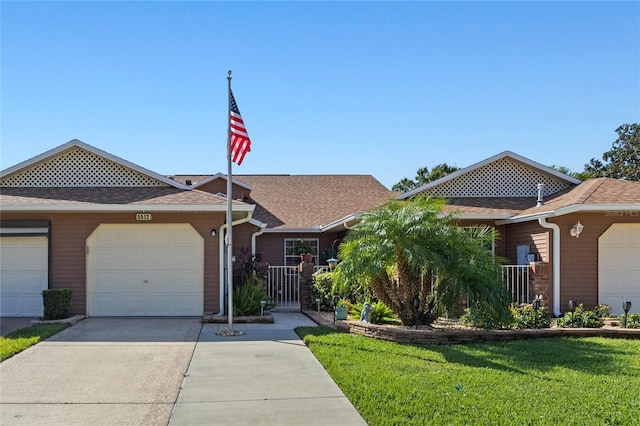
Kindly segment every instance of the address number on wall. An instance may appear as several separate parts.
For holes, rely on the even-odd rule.
[[[136,216],[136,220],[139,221],[149,221],[152,219],[152,215],[149,213],[137,213]]]

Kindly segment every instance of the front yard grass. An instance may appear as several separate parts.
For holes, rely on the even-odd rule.
[[[35,324],[35,325],[15,331],[3,337],[0,337],[0,362],[51,336],[68,327],[68,324]]]
[[[371,425],[604,425],[637,425],[640,417],[640,340],[596,338],[550,338],[462,345],[424,346],[406,345],[338,332],[323,326],[297,328],[297,332],[367,422]]]

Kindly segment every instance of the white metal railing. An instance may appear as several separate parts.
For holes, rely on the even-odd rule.
[[[330,272],[331,270],[331,269],[328,265],[324,265],[318,266],[319,265],[314,265],[314,275],[315,273],[319,273]]]
[[[513,302],[519,305],[525,303],[531,303],[529,291],[530,285],[530,276],[529,271],[530,269],[528,265],[502,265],[502,278],[508,290],[512,296]]]
[[[291,310],[300,311],[301,307],[300,302],[300,295],[299,272],[297,266],[269,266],[268,282],[267,287],[267,294],[272,302],[276,304],[275,310]]]

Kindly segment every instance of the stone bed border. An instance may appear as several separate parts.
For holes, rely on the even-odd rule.
[[[563,337],[596,337],[640,339],[640,329],[631,329],[606,327],[600,328],[555,328],[511,330],[453,330],[439,329],[435,330],[413,329],[406,327],[370,324],[359,321],[345,321],[339,320],[334,323],[313,312],[309,311],[304,313],[317,323],[331,327],[339,331],[362,335],[373,338],[407,344],[457,344],[492,341],[501,341],[538,338]]]

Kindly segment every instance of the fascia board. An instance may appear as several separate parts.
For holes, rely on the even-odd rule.
[[[461,214],[459,215],[454,212],[453,215],[454,218],[460,220],[502,220],[507,219],[513,216],[512,214],[482,214],[478,213],[474,214]]]
[[[322,233],[323,231],[322,229],[318,227],[319,228],[269,228],[265,229],[265,233]]]
[[[217,173],[217,174],[210,176],[207,178],[197,182],[190,187],[196,189],[197,188],[205,184],[217,179],[223,179],[226,181],[227,176],[221,173]],[[232,184],[240,186],[248,190],[252,190],[252,186],[236,179],[232,178]]]
[[[157,212],[227,212],[227,206],[223,205],[158,205],[136,204],[121,205],[107,204],[53,204],[31,205],[6,205],[0,206],[0,212],[130,212],[134,211]],[[255,206],[246,204],[233,205],[232,212],[254,212]]]
[[[349,222],[356,220],[359,220],[362,215],[362,213],[355,213],[346,216],[331,223],[323,226],[321,228],[323,232],[324,232],[328,231],[337,227],[343,226]]]
[[[96,155],[101,156],[109,160],[146,175],[176,188],[184,190],[191,190],[191,188],[172,180],[167,177],[142,167],[107,152],[94,147],[76,139],[74,139],[64,144],[4,170],[0,174],[0,179],[52,157],[62,153],[72,148],[77,147],[88,151]]]
[[[517,216],[510,219],[502,220],[496,223],[499,224],[506,224],[519,223],[544,218],[555,217],[580,212],[592,212],[615,211],[636,211],[640,212],[640,203],[626,203],[624,204],[575,204],[559,208],[559,209],[522,216]]]

